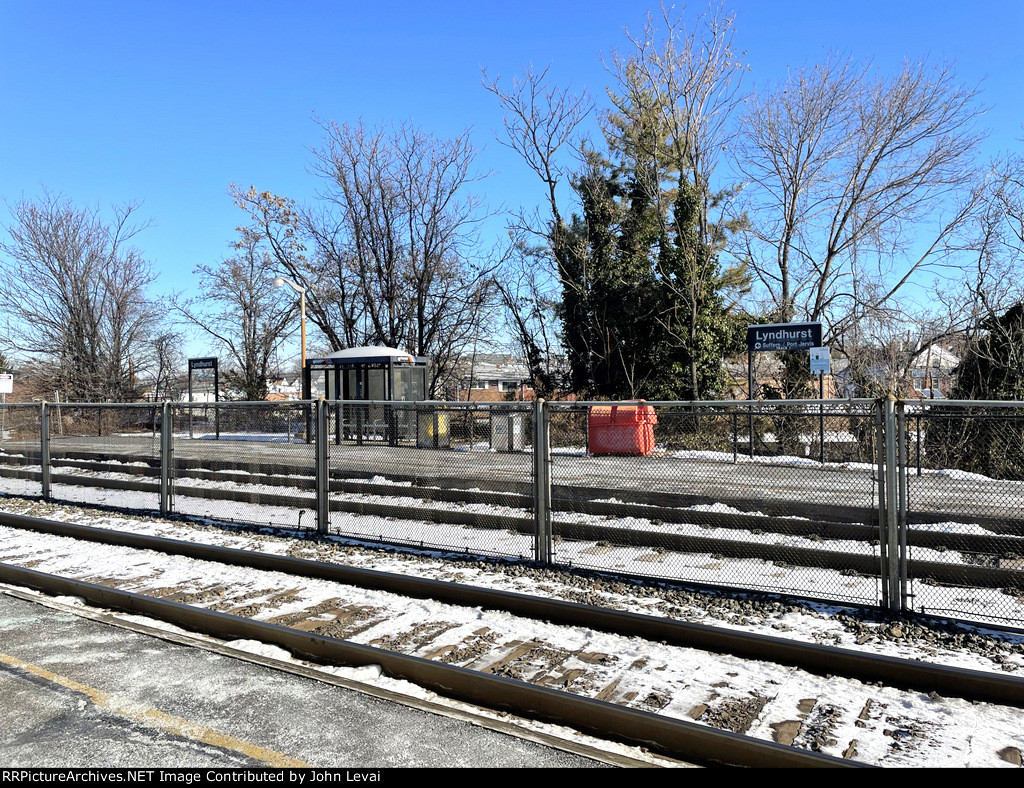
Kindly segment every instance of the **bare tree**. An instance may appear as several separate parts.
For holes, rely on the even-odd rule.
[[[229,355],[232,365],[223,376],[225,386],[236,391],[242,400],[261,401],[266,399],[268,390],[267,379],[275,351],[296,329],[296,304],[282,290],[271,283],[276,271],[273,260],[259,248],[252,237],[243,235],[237,255],[223,260],[216,266],[199,265],[194,271],[199,276],[200,296],[190,300],[175,299],[174,309],[187,320],[218,341]]]
[[[751,218],[743,252],[760,288],[766,316],[781,323],[797,319],[821,320],[825,327],[824,341],[842,350],[863,345],[862,320],[877,325],[886,319],[896,327],[913,308],[907,301],[908,285],[956,263],[964,230],[979,207],[980,190],[971,188],[976,167],[975,158],[981,135],[974,126],[983,109],[977,103],[978,90],[959,84],[952,66],[907,62],[895,77],[880,76],[871,65],[832,55],[824,63],[793,72],[780,85],[751,95],[743,122],[744,132],[735,163],[747,179],[746,206]],[[784,355],[786,396],[801,395],[807,384],[806,368],[796,354]],[[852,352],[850,362],[867,356]]]
[[[345,341],[398,347],[432,359],[432,391],[448,376],[457,357],[478,334],[491,299],[493,263],[479,254],[478,226],[484,217],[480,201],[466,191],[478,177],[473,170],[476,154],[467,132],[449,139],[438,139],[407,124],[389,129],[324,122],[325,142],[315,153],[314,171],[323,178],[323,211],[306,213],[325,279],[345,325]]]
[[[907,63],[893,79],[873,75],[871,66],[833,56],[820,65],[794,72],[780,86],[751,96],[743,123],[746,132],[736,160],[750,187],[747,206],[753,218],[744,251],[778,321],[801,317],[826,322],[836,336],[869,311],[888,308],[914,276],[947,261],[956,237],[978,204],[978,192],[963,188],[971,177],[980,136],[973,126],[982,110],[977,103],[977,90],[959,84],[952,67]]]
[[[557,283],[552,278],[544,247],[529,246],[522,240],[513,246],[495,283],[504,312],[506,326],[514,340],[520,356],[526,360],[532,386],[538,397],[550,398],[563,384],[561,371],[562,361],[559,352],[556,305],[559,297]]]
[[[980,195],[979,209],[972,218],[960,257],[970,262],[957,271],[961,276],[939,292],[939,301],[947,308],[951,323],[970,333],[977,330],[982,323],[993,320],[1015,304],[1024,301],[1024,180],[1024,156],[1008,154],[993,161],[977,189]]]
[[[152,371],[154,383],[154,400],[174,400],[179,398],[184,388],[184,383],[185,355],[182,349],[183,342],[181,334],[173,331],[167,331],[156,336],[151,340],[152,348]]]
[[[538,392],[553,390],[558,380],[552,349],[559,332],[550,330],[557,319],[556,306],[561,297],[559,290],[564,286],[561,271],[569,235],[560,204],[559,184],[572,176],[563,159],[580,157],[581,138],[580,127],[595,106],[586,91],[579,94],[553,84],[548,79],[549,67],[537,72],[530,65],[506,87],[501,87],[500,78],[484,79],[484,87],[496,97],[504,113],[505,140],[499,140],[518,154],[544,185],[549,215],[518,213],[510,224],[509,235],[513,240],[512,249],[497,277],[507,322],[527,360],[530,375]]]
[[[84,401],[131,401],[139,395],[134,367],[142,361],[151,331],[160,314],[150,297],[149,288],[156,278],[148,261],[129,243],[145,226],[133,224],[137,205],[127,204],[114,208],[112,224],[106,223],[97,210],[76,208],[67,198],[46,192],[38,201],[23,200],[11,208],[12,221],[6,228],[9,239],[0,246],[5,258],[0,263],[0,303],[12,320],[8,341],[15,349],[42,357],[50,371],[48,384],[70,399]]]
[[[502,143],[517,152],[527,165],[540,179],[545,186],[547,202],[556,232],[565,229],[562,212],[559,206],[558,185],[569,178],[570,172],[560,160],[565,149],[574,158],[578,158],[582,139],[578,130],[595,105],[586,91],[576,94],[569,88],[562,88],[550,82],[548,76],[549,66],[538,72],[531,65],[525,69],[523,75],[514,77],[509,88],[501,88],[500,77],[489,80],[484,73],[484,87],[496,96],[504,112],[505,139]],[[547,220],[533,221],[521,214],[519,224],[521,230],[548,238]]]
[[[271,258],[276,269],[306,289],[306,316],[325,338],[328,346],[335,350],[363,344],[360,326],[365,309],[357,278],[350,261],[342,251],[344,244],[344,226],[324,206],[300,207],[294,201],[251,186],[246,191],[232,183],[230,191],[236,205],[250,214],[250,225],[237,227],[241,244],[258,246]]]
[[[892,299],[876,310],[871,304],[882,299],[870,297],[861,300],[860,318],[833,340],[847,358],[859,380],[860,390],[871,395],[905,395],[911,368],[924,364],[928,379],[933,380],[931,358],[933,345],[953,343],[963,359],[971,355],[976,363],[986,363],[994,367],[1021,368],[1021,357],[1014,335],[1018,327],[1004,316],[1024,300],[1024,157],[1009,154],[995,159],[972,188],[978,201],[969,218],[945,244],[956,263],[941,280],[937,279],[926,299]]]
[[[1024,380],[1024,349],[1020,344],[1019,312],[1024,301],[1024,156],[1009,153],[992,161],[978,187],[979,205],[965,233],[959,257],[963,262],[956,275],[937,285],[933,308],[941,313],[950,328],[965,344],[964,372],[985,368],[988,374],[1005,374],[1006,378]],[[982,396],[986,381],[974,380],[960,395],[965,396]],[[992,385],[987,396],[1008,396],[1014,387]]]
[[[722,220],[715,222],[712,216],[716,193],[712,179],[722,154],[737,135],[732,116],[743,99],[740,89],[743,74],[747,71],[743,53],[735,48],[734,15],[727,15],[721,6],[710,6],[709,11],[688,21],[684,9],[662,6],[661,25],[649,14],[641,35],[625,34],[633,49],[625,54],[614,52],[608,67],[618,90],[608,92],[618,114],[606,114],[606,136],[613,146],[642,149],[640,157],[653,162],[652,173],[670,173],[677,183],[690,182],[701,199],[698,221],[699,237],[706,243],[715,243]],[[621,118],[646,115],[659,133],[647,136],[631,133]],[[673,199],[674,191],[663,189],[660,181],[642,184],[654,200]],[[637,159],[637,152],[631,149],[627,155]]]

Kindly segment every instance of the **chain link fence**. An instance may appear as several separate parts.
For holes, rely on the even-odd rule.
[[[55,403],[46,405],[46,421],[48,426],[49,496],[56,500],[128,510],[151,511],[159,507],[161,411],[162,406],[153,404],[99,404]]]
[[[41,407],[34,404],[0,404],[0,490],[9,495],[42,496],[41,448]]]
[[[172,420],[171,460],[172,496],[171,506],[175,513],[214,520],[309,530],[316,530],[316,466],[313,421],[313,404],[308,402],[258,403],[174,404],[169,408]]]
[[[902,441],[905,500],[903,561],[908,609],[924,613],[1003,622],[1019,627],[1024,619],[1024,403],[927,402],[905,404],[899,437]]]
[[[611,403],[293,402],[280,403],[18,404],[0,406],[0,492],[80,503],[305,530],[383,544],[515,559],[721,588],[781,594],[1024,627],[1024,403],[808,401]]]
[[[511,558],[535,557],[533,453],[534,406],[530,403],[389,402],[385,403],[331,402],[327,407],[330,477],[330,533],[384,543]]]
[[[875,419],[872,400],[843,402],[729,403],[551,403],[550,436],[554,554],[557,563],[662,579],[871,604],[881,603]]]

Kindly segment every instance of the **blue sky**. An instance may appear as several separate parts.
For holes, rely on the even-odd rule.
[[[541,195],[527,170],[493,138],[502,118],[492,96],[481,88],[481,69],[510,77],[526,63],[552,66],[553,78],[600,93],[608,82],[600,57],[627,47],[621,28],[640,29],[651,2],[477,2],[247,2],[223,0],[164,2],[0,0],[0,198],[10,202],[39,195],[43,185],[81,204],[104,207],[127,200],[143,201],[142,213],[155,223],[137,240],[160,274],[158,290],[191,292],[193,266],[222,258],[243,216],[227,194],[230,183],[255,186],[303,201],[311,198],[318,182],[306,169],[321,132],[312,115],[341,122],[413,121],[434,134],[448,135],[472,125],[482,170],[495,171],[478,189],[494,208],[538,202]],[[982,84],[991,151],[1023,146],[1024,60],[1021,56],[1024,4],[1016,0],[961,2],[840,2],[793,0],[736,0],[725,5],[736,13],[737,44],[751,65],[750,85],[783,78],[787,69],[823,59],[829,49],[872,58],[884,71],[896,68],[904,58],[955,59],[962,81]],[[699,14],[707,5],[691,2],[686,9]],[[0,206],[0,224],[9,220],[7,208]]]

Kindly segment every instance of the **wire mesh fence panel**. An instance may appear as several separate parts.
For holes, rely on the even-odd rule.
[[[0,493],[8,495],[41,496],[42,490],[40,460],[41,448],[41,410],[39,404],[0,404]]]
[[[993,622],[1024,629],[1024,403],[985,404],[928,402],[906,404],[902,430],[906,495],[906,572],[909,577],[908,607],[919,612]]]
[[[381,403],[333,402],[328,405],[330,485],[330,531],[335,534],[376,542],[494,556],[532,558],[534,554],[533,525],[533,447],[534,409],[531,403]]]
[[[222,521],[316,530],[314,407],[310,402],[184,403],[172,405],[173,438],[172,443],[173,509],[175,513]]]
[[[681,581],[876,605],[880,598],[878,487],[875,459],[875,412],[871,401],[730,403],[550,403],[552,511],[556,563]]]
[[[162,406],[157,404],[128,404],[50,403],[49,408],[49,443],[51,499],[111,507],[118,509],[151,511],[159,508],[160,438]]]

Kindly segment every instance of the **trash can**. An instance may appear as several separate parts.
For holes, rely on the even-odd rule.
[[[526,443],[525,439],[526,429],[526,414],[519,411],[501,411],[493,408],[490,412],[490,449],[499,452],[512,452],[524,450]]]
[[[428,410],[417,410],[417,448],[446,448],[450,446],[449,422],[449,416],[447,412],[432,408]]]
[[[596,455],[610,454],[642,456],[650,454],[654,448],[653,425],[658,422],[653,406],[644,405],[641,399],[634,405],[599,405],[590,407],[588,413],[588,453]]]

